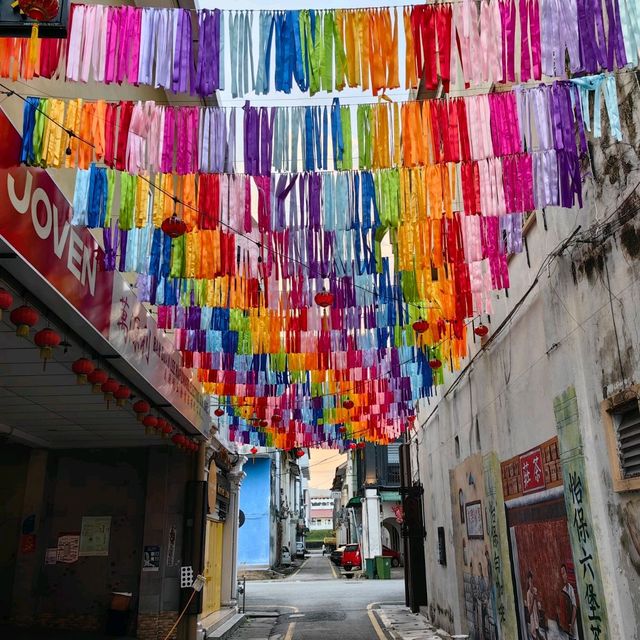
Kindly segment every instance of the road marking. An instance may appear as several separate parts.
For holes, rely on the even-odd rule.
[[[290,580],[298,574],[308,561],[308,558],[307,558],[303,560],[303,562],[300,567],[289,576],[286,578],[284,579],[288,579]]]
[[[291,623],[290,623],[286,634],[284,640],[292,640],[293,636],[293,632],[297,623],[293,622]]]
[[[384,604],[380,602],[374,602],[367,605],[367,612],[371,623],[379,639],[380,640],[388,640],[388,637],[382,629],[379,624],[374,612],[373,607],[377,605]]]
[[[330,567],[333,575],[335,579],[338,579],[338,575],[336,571],[332,562],[330,560]]]
[[[290,614],[289,616],[290,620],[292,618],[301,618],[305,617],[306,614],[302,613],[293,613],[295,614]]]

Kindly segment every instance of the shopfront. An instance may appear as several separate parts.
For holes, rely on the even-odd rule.
[[[52,177],[42,169],[17,166],[21,137],[0,111],[0,305],[4,310],[0,323],[0,540],[0,625],[86,630],[103,633],[117,626],[127,634],[149,639],[169,630],[178,613],[180,597],[180,566],[189,560],[183,555],[186,487],[198,474],[197,450],[207,441],[210,420],[206,401],[189,379],[171,342],[120,274],[102,269],[104,254],[89,231],[71,226],[71,207]]]

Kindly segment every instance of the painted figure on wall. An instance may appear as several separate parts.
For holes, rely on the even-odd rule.
[[[540,625],[541,609],[542,603],[539,596],[538,588],[535,586],[532,572],[528,570],[527,577],[527,586],[525,610],[525,620],[527,623],[530,640],[540,640],[544,638],[542,634]]]
[[[576,640],[580,637],[578,630],[578,603],[575,585],[575,576],[573,576],[573,584],[569,577],[569,570],[566,564],[562,564],[560,568],[560,575],[562,584],[557,611],[557,620],[561,631],[566,634],[567,640]]]

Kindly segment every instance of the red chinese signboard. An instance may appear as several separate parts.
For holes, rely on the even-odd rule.
[[[541,449],[537,448],[519,457],[522,482],[522,490],[524,494],[535,492],[545,489],[545,480],[542,459]]]
[[[21,138],[5,114],[0,111],[0,236],[19,254],[101,333],[108,338],[114,273],[101,271],[102,251],[89,230],[71,226],[71,206],[48,173],[42,169],[19,166]]]

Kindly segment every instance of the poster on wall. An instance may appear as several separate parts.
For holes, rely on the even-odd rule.
[[[57,553],[57,562],[62,563],[73,563],[77,561],[79,556],[79,550],[80,534],[76,532],[71,533],[61,533],[58,538]]]
[[[45,565],[53,565],[57,564],[57,554],[58,550],[56,546],[51,548],[47,548],[45,552]]]
[[[520,624],[520,640],[580,640],[584,638],[580,621],[580,604],[576,584],[576,570],[570,542],[557,439],[553,438],[537,448],[502,463],[503,488],[515,590],[516,608]]]
[[[176,528],[173,524],[169,531],[168,539],[166,563],[168,567],[176,566],[176,559],[175,555],[176,549]]]
[[[467,534],[467,538],[482,540],[484,537],[483,516],[482,507],[482,501],[478,500],[476,501],[465,503],[465,515]]]
[[[160,545],[145,545],[143,553],[143,572],[155,572],[159,571],[160,565]]]
[[[79,554],[81,556],[108,556],[109,552],[109,547],[111,520],[111,516],[83,516],[81,528]]]
[[[20,552],[23,554],[30,554],[35,552],[36,548],[36,536],[32,533],[27,534],[22,534],[20,540]]]

